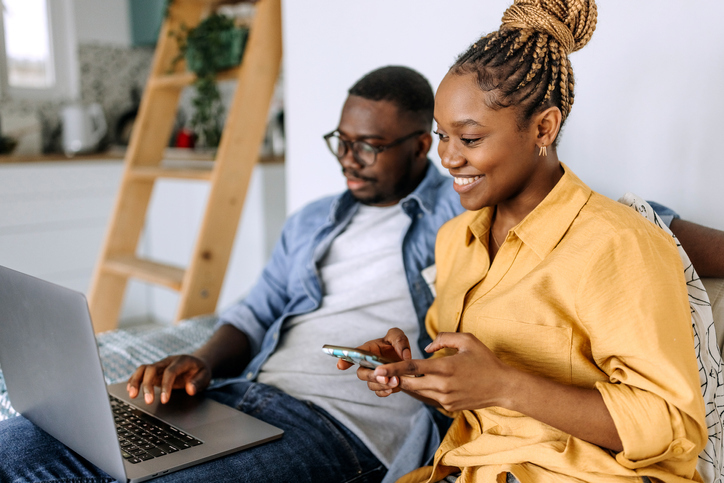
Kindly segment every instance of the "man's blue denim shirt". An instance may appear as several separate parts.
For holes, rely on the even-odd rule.
[[[319,308],[323,296],[318,267],[334,240],[350,222],[360,205],[347,190],[340,195],[323,198],[307,205],[288,219],[270,260],[257,283],[246,297],[221,313],[218,325],[230,324],[247,334],[251,346],[252,358],[242,377],[249,380],[254,380],[263,364],[276,349],[283,324],[291,317],[311,312]],[[403,259],[408,283],[420,328],[419,345],[422,351],[431,341],[425,328],[425,317],[434,297],[422,275],[422,270],[434,264],[434,250],[437,231],[445,222],[464,211],[451,179],[441,174],[429,160],[427,171],[420,185],[409,195],[400,201],[402,209],[409,218],[409,223],[401,239]],[[429,407],[421,412],[383,481],[391,482],[412,470],[427,463],[433,455],[441,440],[441,435],[435,428],[439,413]],[[217,385],[224,385],[228,380]]]
[[[274,249],[270,260],[256,284],[247,296],[221,313],[219,324],[232,324],[247,335],[251,346],[252,358],[244,373],[246,379],[253,380],[264,363],[277,347],[280,332],[285,321],[294,316],[311,312],[319,308],[323,295],[317,265],[327,252],[333,241],[349,224],[359,205],[348,190],[340,195],[327,197],[310,203],[289,218],[285,224],[281,237]],[[411,220],[401,239],[403,258],[407,279],[420,327],[419,343],[421,350],[431,341],[424,326],[426,313],[433,300],[433,296],[421,273],[424,268],[434,264],[434,251],[436,234],[441,225],[463,211],[451,179],[442,175],[429,160],[427,172],[419,186],[409,195],[400,201],[401,207]]]

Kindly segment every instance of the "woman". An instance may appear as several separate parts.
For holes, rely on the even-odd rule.
[[[707,437],[682,266],[672,240],[634,211],[593,192],[556,158],[556,140],[573,103],[573,78],[568,55],[588,43],[596,24],[596,8],[593,0],[519,0],[505,12],[500,30],[482,38],[461,55],[439,86],[434,105],[442,164],[452,175],[463,206],[470,211],[448,222],[439,232],[436,246],[437,298],[427,316],[427,328],[434,340],[426,350],[435,356],[426,360],[410,360],[409,342],[402,332],[393,328],[386,336],[360,347],[399,361],[370,370],[358,368],[358,376],[382,398],[401,390],[447,411],[455,419],[435,456],[434,465],[409,474],[402,481],[435,481],[461,472],[460,482],[505,481],[535,482],[560,481],[701,481],[694,467]],[[339,360],[340,369],[350,365]]]

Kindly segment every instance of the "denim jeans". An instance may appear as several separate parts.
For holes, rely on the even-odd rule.
[[[276,426],[286,431],[281,439],[154,479],[153,482],[287,482],[345,482],[364,483],[381,481],[387,469],[353,433],[337,422],[327,413],[311,403],[298,400],[275,388],[263,384],[243,381],[206,392],[207,396]],[[50,482],[63,483],[112,482],[112,478],[74,453],[23,417],[17,417],[0,422],[0,482]]]
[[[456,473],[458,474],[450,475],[443,479],[440,483],[456,483],[461,473]],[[511,473],[507,473],[506,478],[506,483],[520,483],[518,479]],[[643,477],[642,480],[645,483],[650,483],[650,481],[647,477]]]

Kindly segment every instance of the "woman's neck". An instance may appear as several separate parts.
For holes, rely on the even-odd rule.
[[[517,225],[532,211],[539,205],[556,185],[563,175],[564,171],[554,152],[550,153],[545,162],[545,168],[537,175],[536,184],[529,187],[514,198],[496,204],[492,228],[497,239],[502,241],[510,229]]]

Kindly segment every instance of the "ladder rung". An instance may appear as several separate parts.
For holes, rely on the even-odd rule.
[[[184,269],[151,261],[138,258],[134,256],[116,256],[110,257],[104,262],[103,267],[106,270],[117,274],[140,279],[152,283],[165,286],[174,290],[180,291],[185,271]]]
[[[146,179],[169,178],[181,179],[202,180],[210,180],[213,167],[201,168],[175,168],[147,166],[136,166],[129,170],[129,177],[136,179]]]
[[[149,79],[149,86],[156,88],[182,88],[193,84],[196,79],[196,75],[192,72],[188,71],[184,72],[168,74]],[[216,75],[216,80],[220,81],[236,79],[238,77],[239,67],[234,68],[219,72]]]

